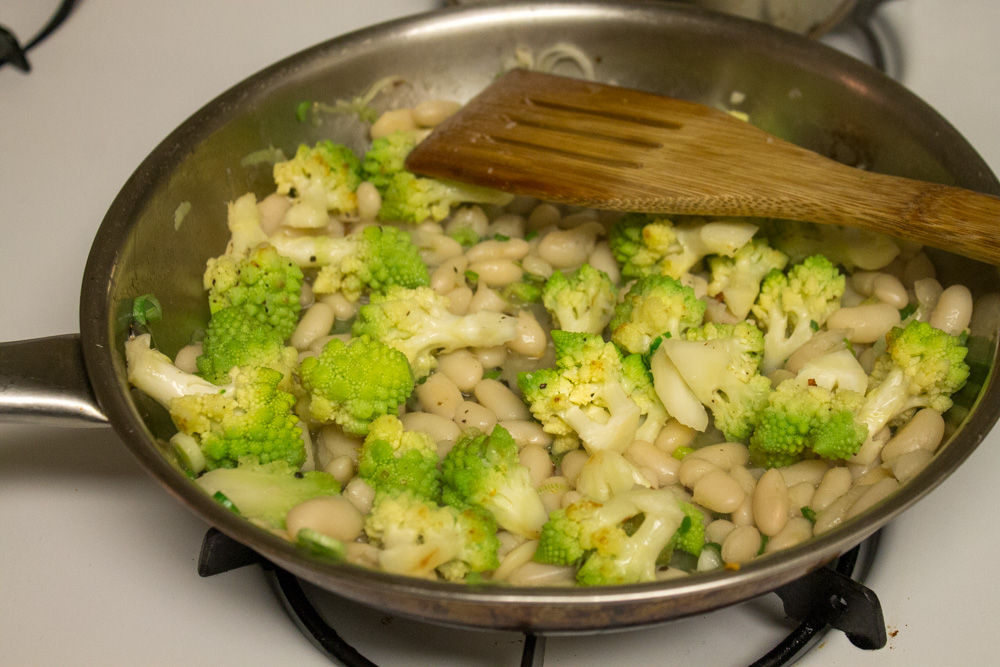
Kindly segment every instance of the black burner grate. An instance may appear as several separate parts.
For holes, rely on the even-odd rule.
[[[777,589],[774,593],[781,599],[786,614],[800,623],[788,636],[750,667],[776,667],[790,664],[815,645],[830,627],[842,631],[855,646],[869,650],[885,647],[887,639],[881,606],[875,593],[861,584],[876,550],[877,534],[831,564]],[[309,599],[299,580],[293,575],[275,566],[250,549],[211,528],[206,535],[199,558],[198,571],[201,576],[210,576],[248,565],[260,564],[269,576],[276,594],[304,635],[324,654],[347,667],[378,667],[347,642],[325,620]],[[526,634],[520,667],[540,667],[544,664],[545,636]]]

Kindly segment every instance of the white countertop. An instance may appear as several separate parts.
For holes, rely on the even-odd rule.
[[[6,287],[0,294],[0,341],[76,332],[80,279],[93,235],[120,186],[159,140],[208,100],[246,76],[302,48],[365,25],[436,7],[432,0],[231,0],[152,2],[84,0],[62,28],[28,55],[34,70],[27,76],[9,66],[0,69],[0,262]],[[298,633],[253,567],[202,580],[195,565],[205,526],[142,472],[110,430],[0,425],[0,665],[143,665],[330,664]],[[884,530],[883,550],[869,581],[879,596],[892,637],[884,650],[869,653],[854,649],[840,633],[829,633],[821,648],[801,662],[806,665],[994,664],[1000,641],[995,629],[1000,616],[1000,574],[995,561],[1000,539],[985,518],[1000,504],[1000,436],[993,433],[965,465],[931,495]],[[1000,55],[995,46],[1000,4],[985,0],[942,3],[931,0],[895,0],[886,11],[905,38],[907,67],[902,81],[938,108],[1000,172],[1000,135],[994,125],[1000,98]],[[607,650],[630,650],[641,661],[641,643],[617,636],[550,640],[546,665],[607,664]],[[46,21],[58,1],[0,0],[0,21],[25,40]],[[430,646],[385,664],[443,664],[459,647]]]

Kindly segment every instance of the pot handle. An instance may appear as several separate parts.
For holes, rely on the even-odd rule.
[[[93,393],[84,365],[80,334],[70,334],[38,339],[0,343],[0,422],[30,422],[69,427],[92,426],[106,426],[108,422]]]

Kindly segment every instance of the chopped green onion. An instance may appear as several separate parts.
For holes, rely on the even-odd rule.
[[[297,121],[304,123],[308,119],[310,111],[313,106],[313,102],[307,101],[302,101],[297,105],[295,114]]]
[[[851,352],[852,354],[856,354],[852,344],[850,340],[844,337],[843,341],[847,350]]]
[[[500,241],[502,242],[509,241],[510,237],[506,235],[500,234],[499,233],[494,235],[494,240]]]
[[[524,236],[524,240],[529,241],[535,238],[539,235],[539,231],[536,229],[532,229],[527,232]]]
[[[296,546],[308,555],[325,560],[336,562],[342,562],[346,555],[346,548],[343,542],[334,538],[309,528],[301,528],[296,535]]]
[[[212,498],[222,506],[238,515],[242,514],[241,513],[232,501],[221,491],[217,491],[213,494]]]
[[[694,448],[686,446],[679,446],[675,448],[672,454],[673,457],[678,460],[682,460],[691,453],[695,451]]]
[[[477,284],[479,279],[479,274],[473,271],[467,270],[464,274],[467,281],[473,284]]]
[[[157,298],[151,294],[146,294],[136,298],[133,302],[132,307],[132,312],[133,320],[138,324],[143,325],[160,320],[162,316],[162,308]]]
[[[499,379],[502,375],[502,371],[499,369],[492,369],[484,372],[482,377],[485,379]]]
[[[819,330],[819,324],[814,320],[810,320],[810,327],[813,332],[815,332]]]
[[[690,516],[685,515],[677,531],[682,534],[687,533],[691,529],[692,523]]]
[[[764,554],[767,544],[769,540],[769,536],[765,535],[766,534],[761,534],[761,542],[760,547],[757,553],[758,556]]]
[[[815,524],[817,518],[817,514],[813,509],[808,506],[804,506],[800,508],[801,515],[812,523]]]
[[[907,304],[905,307],[899,310],[901,320],[904,320],[911,316],[917,310],[918,306],[917,304]]]

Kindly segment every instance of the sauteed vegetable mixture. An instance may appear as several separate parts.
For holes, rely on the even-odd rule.
[[[407,152],[458,104],[431,101],[385,113],[372,126],[372,146],[362,157],[331,141],[299,147],[293,158],[274,164],[275,192],[261,200],[249,193],[228,204],[229,246],[206,266],[204,283],[211,314],[203,339],[168,359],[145,333],[126,343],[129,381],[167,408],[178,430],[171,440],[178,462],[207,493],[248,519],[317,555],[411,576],[518,585],[606,585],[656,580],[741,564],[822,534],[879,502],[925,467],[946,434],[942,415],[969,377],[966,343],[972,296],[961,284],[943,288],[922,248],[855,230],[771,220],[673,217],[581,210],[417,176],[402,169]]]

